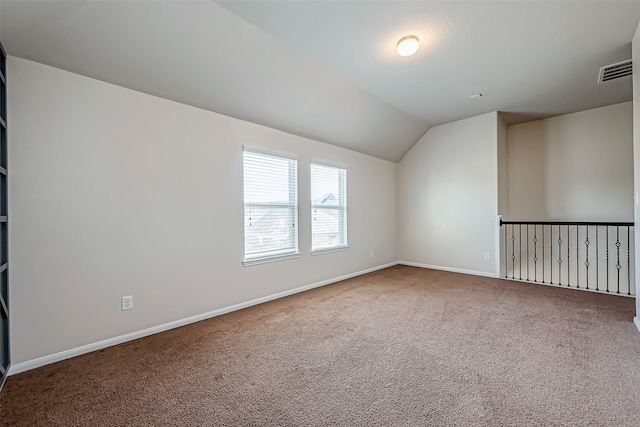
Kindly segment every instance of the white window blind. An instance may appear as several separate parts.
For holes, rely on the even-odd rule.
[[[279,257],[298,253],[298,236],[297,227],[298,212],[297,189],[297,160],[252,150],[245,147],[243,155],[244,159],[244,209],[245,261]]]
[[[345,169],[312,163],[311,168],[312,228],[312,251],[341,248],[347,246],[347,178]]]

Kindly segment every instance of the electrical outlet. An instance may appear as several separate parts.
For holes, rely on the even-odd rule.
[[[374,254],[374,250],[370,250],[370,253],[369,254],[370,258],[373,258]]]
[[[489,253],[485,253],[484,256],[484,260],[486,261],[490,261],[490,255]]]
[[[134,307],[133,296],[129,295],[131,296],[125,296],[121,298],[121,307],[122,311],[129,310],[133,309]]]

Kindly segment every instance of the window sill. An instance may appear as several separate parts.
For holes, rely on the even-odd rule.
[[[242,261],[244,267],[268,263],[276,262],[291,259],[298,258],[301,253],[296,251],[295,253],[291,253],[280,255],[270,256],[251,259]]]
[[[336,252],[347,251],[349,247],[350,246],[346,245],[345,246],[333,247],[313,250],[310,255],[319,255]]]

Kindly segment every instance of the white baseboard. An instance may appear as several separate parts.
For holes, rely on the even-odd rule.
[[[639,317],[634,317],[633,321],[635,325],[639,332],[640,332],[640,319],[637,318]]]
[[[423,268],[439,270],[447,271],[452,272],[466,274],[481,276],[494,278],[498,278],[499,276],[498,274],[486,272],[470,270],[448,267],[417,263],[405,261],[398,261],[397,264],[416,267]]]
[[[151,335],[207,319],[245,308],[291,295],[351,278],[396,265],[397,261],[360,271],[278,293],[219,309],[134,332],[107,339],[34,359],[12,365],[9,370],[8,375],[13,375],[53,363],[91,352]]]

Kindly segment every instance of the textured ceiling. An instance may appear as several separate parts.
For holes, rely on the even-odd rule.
[[[9,55],[18,56],[133,89],[395,161],[399,160],[430,126],[497,110],[512,113],[509,117],[542,117],[573,112],[630,100],[632,93],[630,77],[600,85],[596,83],[599,66],[630,58],[630,41],[640,18],[640,2],[477,2],[405,2],[395,1],[333,2],[326,1],[142,2],[44,2],[2,1],[0,8],[0,36]],[[394,51],[396,40],[407,34],[417,34],[423,43],[414,57],[400,58]],[[481,91],[483,98],[472,101],[470,95]]]
[[[631,58],[631,39],[640,20],[640,2],[591,1],[473,2],[368,1],[358,2],[220,1],[223,6],[288,43],[398,108],[430,126],[495,110],[538,115],[553,115],[584,110],[631,99],[631,78],[607,85],[597,85],[599,67]],[[397,40],[407,34],[417,34],[423,43],[417,55],[402,59],[394,52]],[[484,95],[480,101],[471,100],[470,96],[479,92]]]

